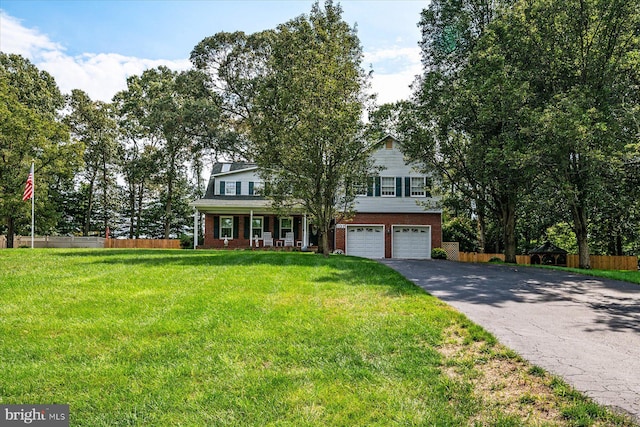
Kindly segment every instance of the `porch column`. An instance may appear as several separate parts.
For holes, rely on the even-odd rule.
[[[249,235],[250,247],[253,247],[253,229],[252,231],[253,223],[253,210],[251,210],[250,213],[250,231]]]
[[[305,212],[303,219],[303,247],[307,248],[308,246],[308,231],[307,216]]]
[[[198,211],[196,208],[194,211],[194,223],[193,242],[193,249],[197,249],[198,237]]]

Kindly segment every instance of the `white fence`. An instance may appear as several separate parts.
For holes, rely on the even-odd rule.
[[[34,248],[104,248],[105,239],[101,237],[87,237],[65,236],[36,236],[34,239]],[[25,247],[31,247],[31,236],[14,236],[14,248]],[[0,247],[2,247],[2,243],[0,241]],[[5,239],[5,248],[6,246],[6,237]]]

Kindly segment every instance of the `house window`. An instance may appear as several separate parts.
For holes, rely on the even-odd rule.
[[[220,216],[220,238],[223,239],[227,238],[228,239],[233,239],[233,216]]]
[[[234,181],[229,181],[225,182],[225,195],[236,195],[236,182]]]
[[[262,238],[263,234],[263,217],[255,217],[254,215],[252,222],[252,237],[255,238],[256,236],[260,239]]]
[[[264,182],[254,182],[253,189],[253,194],[256,195],[262,195],[264,191]]]
[[[357,196],[367,196],[368,192],[368,185],[366,181],[364,183],[356,184],[355,188],[355,192]]]
[[[284,239],[286,237],[286,233],[289,232],[293,232],[293,218],[289,217],[283,217],[285,218],[280,218],[280,239]]]
[[[389,150],[393,149],[393,140],[390,138],[388,138],[385,142],[385,149]]]
[[[381,195],[384,196],[395,196],[396,187],[395,182],[395,178],[393,177],[382,177],[381,180]]]
[[[412,177],[411,180],[411,196],[414,197],[424,197],[426,193],[425,189],[426,185],[425,178],[423,177]]]

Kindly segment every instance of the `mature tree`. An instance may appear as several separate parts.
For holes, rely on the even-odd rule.
[[[248,35],[241,31],[232,33],[222,32],[206,38],[196,45],[191,54],[191,60],[195,68],[208,76],[208,85],[221,101],[220,126],[218,130],[218,136],[220,152],[228,157],[246,160],[250,155],[248,151],[250,147],[250,133],[252,118],[256,114],[255,101],[262,79],[267,73],[267,63],[271,54],[274,31],[268,30]]]
[[[129,141],[135,142],[127,147],[126,155],[138,166],[148,166],[153,165],[157,167],[153,176],[160,179],[164,187],[163,196],[163,233],[165,238],[169,238],[172,228],[177,220],[173,205],[179,201],[174,198],[182,192],[175,192],[176,186],[186,175],[185,165],[191,161],[199,172],[201,168],[200,157],[205,150],[219,148],[216,132],[220,112],[218,98],[207,88],[205,76],[198,71],[174,72],[165,67],[147,70],[140,76],[132,76],[127,80],[128,89],[118,94],[114,99],[121,117],[121,124],[126,130]],[[132,202],[141,201],[143,196],[141,191],[135,197],[134,192],[135,186],[144,185],[147,176],[141,176],[132,166],[124,169],[129,183],[130,213],[134,210]],[[143,142],[145,146],[140,146],[137,142]]]
[[[491,211],[501,223],[506,262],[515,262],[517,244],[516,219],[518,200],[530,180],[527,176],[531,169],[527,154],[529,138],[527,134],[531,101],[526,81],[514,76],[511,69],[505,66],[505,53],[492,48],[495,36],[490,25],[508,2],[484,0],[439,0],[431,3],[422,15],[423,38],[421,42],[425,72],[418,82],[414,109],[403,127],[404,151],[412,159],[429,165],[439,172],[454,192],[459,192],[472,200],[479,225],[479,247],[484,250],[486,217]]]
[[[260,165],[272,197],[278,206],[299,200],[318,227],[322,235],[321,251],[328,254],[328,238],[331,224],[343,211],[348,211],[355,197],[356,185],[364,181],[369,165],[368,145],[363,142],[361,118],[366,104],[365,88],[367,83],[367,75],[361,67],[362,51],[357,34],[341,19],[342,9],[328,0],[323,8],[316,2],[308,16],[301,16],[278,27],[272,45],[272,51],[268,63],[268,73],[259,89],[255,107],[259,113],[252,118],[252,140],[254,144],[255,161]]]
[[[588,238],[591,219],[605,198],[611,180],[619,180],[624,174],[625,144],[629,144],[635,137],[629,125],[637,115],[632,106],[638,103],[638,87],[640,39],[640,4],[635,0],[587,0],[564,2],[556,2],[549,0],[521,1],[503,17],[501,48],[508,53],[507,64],[528,81],[537,103],[535,134],[543,165],[552,178],[552,184],[557,185],[571,213],[579,250],[581,268],[589,268],[589,247]]]
[[[86,93],[77,89],[72,91],[69,101],[71,112],[65,119],[71,130],[72,138],[82,142],[85,146],[84,159],[84,169],[82,173],[81,189],[80,193],[83,210],[83,220],[82,235],[87,236],[93,229],[96,195],[100,195],[103,214],[101,230],[105,234],[113,214],[112,202],[115,200],[116,184],[114,167],[117,154],[117,128],[111,105],[100,101],[92,101]]]
[[[67,127],[60,121],[59,112],[64,106],[64,100],[54,80],[48,73],[39,70],[27,60],[18,55],[0,53],[0,215],[3,219],[7,233],[9,246],[13,246],[13,238],[17,228],[29,223],[29,208],[27,203],[20,201],[31,162],[35,160],[36,188],[36,208],[39,214],[36,218],[36,225],[46,222],[52,210],[47,201],[48,185],[58,177],[70,177],[80,161],[82,145],[69,142],[69,133]]]
[[[327,253],[330,223],[348,209],[354,198],[354,186],[362,180],[367,168],[367,145],[363,142],[361,118],[366,105],[365,88],[367,77],[361,67],[362,51],[355,31],[342,20],[341,7],[328,0],[323,8],[315,2],[309,15],[299,17],[271,30],[249,35],[242,33],[220,33],[205,39],[197,45],[191,55],[194,65],[209,75],[211,85],[223,100],[223,122],[229,142],[235,142],[235,153],[258,163],[264,173],[269,195],[277,207],[300,202],[325,237],[320,250]]]

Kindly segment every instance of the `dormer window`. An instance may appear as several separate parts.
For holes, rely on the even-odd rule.
[[[229,181],[225,182],[225,195],[236,195],[236,182],[234,181]]]

